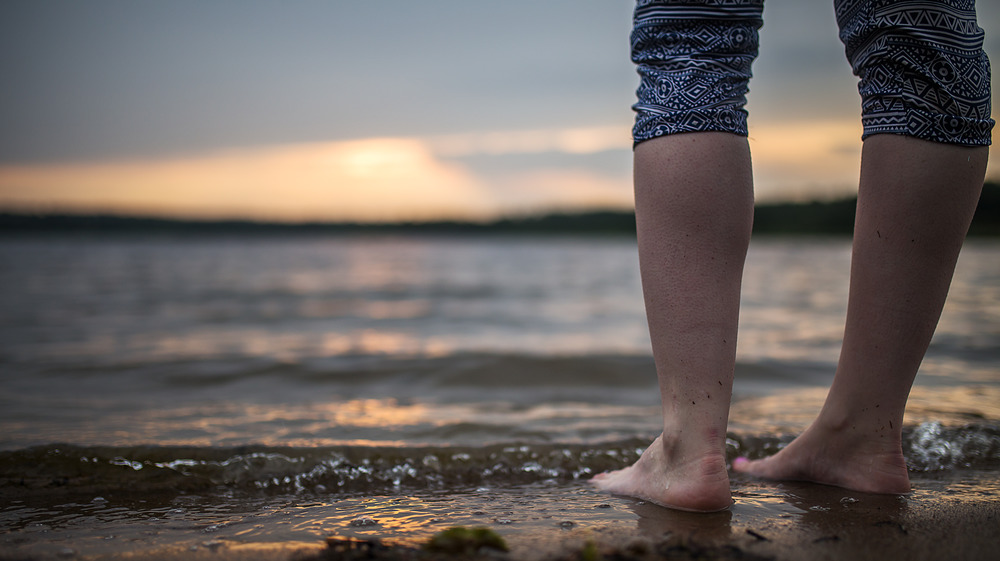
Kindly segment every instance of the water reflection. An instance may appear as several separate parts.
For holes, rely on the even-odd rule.
[[[637,527],[640,534],[656,542],[664,541],[680,543],[697,543],[704,546],[726,541],[732,534],[733,511],[729,510],[712,513],[694,513],[665,508],[643,501],[637,501],[629,506],[638,518]]]
[[[116,494],[105,497],[35,497],[32,505],[16,499],[0,509],[0,528],[22,556],[59,556],[58,548],[71,543],[77,555],[139,555],[153,551],[233,551],[265,550],[278,544],[317,547],[330,535],[376,539],[392,544],[418,545],[437,532],[452,526],[490,527],[521,551],[536,552],[534,544],[578,547],[585,539],[605,539],[622,545],[641,537],[654,547],[737,548],[758,555],[788,554],[789,543],[805,558],[829,553],[830,544],[864,550],[873,544],[898,549],[900,537],[931,523],[938,504],[974,505],[990,501],[1000,489],[1000,481],[975,477],[940,480],[919,479],[911,496],[875,495],[808,483],[752,481],[734,477],[735,505],[728,511],[705,514],[681,512],[625,497],[611,497],[583,484],[542,483],[522,486],[484,487],[379,495],[258,496],[238,493],[204,496],[178,494]]]
[[[894,521],[898,523],[907,510],[908,500],[905,495],[877,494],[859,492],[826,485],[798,482],[783,482],[779,487],[783,495],[783,500],[799,510],[798,523],[818,534],[833,535],[842,530],[845,519],[849,519],[856,524],[865,524],[884,521]]]
[[[779,390],[770,395],[738,400],[733,403],[730,416],[730,431],[747,434],[796,435],[805,430],[819,412],[826,397],[827,388],[806,388],[800,389]],[[986,419],[1000,419],[1000,386],[977,386],[937,387],[915,386],[910,393],[904,416],[904,425],[908,427],[936,421],[946,425],[961,425]]]
[[[453,351],[557,350],[561,352],[618,351],[648,353],[633,240],[308,238],[294,240],[260,239],[250,243],[210,238],[177,245],[167,240],[35,240],[0,244],[6,286],[16,287],[0,296],[7,320],[0,327],[15,357],[63,356],[71,362],[124,354],[141,361],[151,343],[166,358],[180,359],[229,356],[242,350],[231,345],[254,325],[268,337],[291,333],[288,347],[266,350],[300,357],[324,353],[315,331],[346,334],[365,329],[401,333],[419,342],[406,350],[426,348],[425,337],[443,342]],[[839,348],[848,286],[850,247],[846,240],[761,240],[751,244],[744,279],[739,358],[746,363],[766,358],[834,362]],[[965,246],[931,352],[993,351],[997,348],[1000,287],[996,244],[979,241]],[[337,347],[335,352],[350,352],[352,347]]]

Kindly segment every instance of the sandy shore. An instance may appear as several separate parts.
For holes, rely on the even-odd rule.
[[[1000,498],[986,496],[982,502],[943,499],[935,504],[907,505],[896,497],[867,497],[858,503],[869,503],[862,508],[818,509],[802,517],[778,517],[748,525],[732,524],[733,512],[700,515],[671,511],[650,505],[638,506],[639,521],[636,526],[619,523],[598,527],[542,532],[508,541],[509,552],[482,549],[475,557],[489,559],[543,560],[652,560],[661,559],[822,560],[883,561],[895,559],[918,560],[962,559],[967,560],[996,560],[1000,554]],[[428,552],[413,546],[394,546],[379,542],[349,541],[333,537],[327,549],[315,554],[300,552],[292,557],[300,560],[323,561],[338,559],[444,559],[470,556]],[[830,490],[812,489],[820,494]]]
[[[1000,558],[1000,488],[993,477],[943,481],[923,480],[909,496],[866,495],[820,485],[739,481],[734,486],[735,505],[729,510],[708,515],[674,511],[624,497],[609,497],[582,487],[560,487],[541,494],[535,488],[496,490],[497,496],[469,504],[477,511],[453,520],[456,525],[488,528],[504,539],[508,551],[487,548],[429,551],[423,547],[432,535],[421,522],[413,533],[393,532],[393,513],[401,520],[415,511],[399,496],[359,498],[368,509],[381,503],[381,525],[362,527],[342,522],[322,525],[329,530],[310,534],[317,539],[280,539],[281,514],[250,513],[250,521],[216,531],[206,527],[142,526],[127,534],[130,521],[114,528],[97,523],[60,535],[58,530],[21,530],[0,532],[0,560],[54,559],[131,560],[295,561],[481,559],[518,561],[699,559],[848,560],[994,560]],[[327,513],[342,512],[350,505],[334,499],[322,513],[308,515],[311,524],[320,524]],[[263,525],[269,532],[252,537],[248,532]],[[496,518],[496,514],[512,512],[510,521]],[[113,531],[116,539],[105,541]]]

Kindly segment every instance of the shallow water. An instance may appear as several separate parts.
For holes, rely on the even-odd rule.
[[[430,238],[60,238],[0,239],[0,337],[0,450],[55,443],[126,445],[425,445],[520,442],[589,442],[618,439],[655,432],[657,400],[633,239],[474,238],[465,240]],[[735,392],[737,400],[828,385],[837,359],[845,309],[850,250],[847,240],[763,241],[752,244],[747,261]],[[942,415],[984,418],[973,392],[1000,384],[1000,242],[970,242],[963,252],[941,324],[917,380],[917,386],[957,390],[973,398],[951,402]],[[783,432],[795,427],[761,424],[766,414],[734,419],[734,425],[763,433]],[[801,410],[798,399],[785,399],[785,405]]]
[[[196,552],[238,552],[277,550],[286,554],[297,548],[318,549],[329,536],[375,539],[394,545],[419,545],[435,533],[453,526],[492,528],[512,545],[514,559],[521,555],[535,557],[547,547],[558,550],[577,537],[580,541],[608,536],[635,536],[655,541],[673,535],[702,544],[728,541],[749,535],[765,540],[782,525],[810,535],[813,542],[837,538],[845,518],[855,525],[870,524],[885,526],[888,532],[904,532],[909,517],[944,503],[966,505],[995,500],[1000,491],[1000,482],[995,473],[969,470],[935,478],[915,477],[914,492],[906,496],[873,495],[808,484],[772,484],[734,478],[734,506],[727,511],[707,515],[673,511],[626,497],[607,496],[582,483],[546,481],[530,484],[450,488],[446,490],[414,490],[384,494],[319,494],[261,495],[236,492],[203,494],[117,493],[113,496],[63,496],[58,501],[14,500],[0,511],[3,535],[0,551],[43,557],[135,558],[157,553],[170,558],[184,558]]]
[[[634,240],[626,238],[390,238],[306,237],[210,238],[34,237],[0,240],[0,420],[0,555],[116,554],[153,547],[208,552],[221,548],[312,543],[329,534],[383,537],[412,542],[453,524],[487,524],[512,537],[593,526],[691,524],[660,508],[598,494],[584,483],[592,473],[629,465],[658,430],[658,398],[640,291]],[[736,383],[727,453],[754,456],[772,453],[805,427],[819,407],[835,366],[846,307],[849,241],[763,239],[752,243],[746,267]],[[1000,241],[972,241],[964,248],[946,310],[913,390],[906,418],[906,454],[917,491],[906,499],[916,505],[959,493],[961,501],[996,495],[1000,460]],[[765,485],[735,478],[737,504],[715,533],[781,516],[805,520],[833,499],[796,487]]]

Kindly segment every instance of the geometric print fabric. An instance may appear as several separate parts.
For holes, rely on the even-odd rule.
[[[905,134],[928,140],[970,146],[990,144],[990,132],[994,123],[990,118],[990,63],[982,48],[985,33],[977,26],[974,0],[880,0],[874,1],[842,0],[835,3],[840,36],[853,71],[860,78],[859,89],[862,99],[862,119],[865,136],[882,133]]]
[[[689,2],[640,0],[635,9],[631,45],[632,58],[641,79],[634,108],[637,114],[633,134],[635,143],[659,136],[684,132],[705,131],[732,132],[746,136],[747,113],[744,108],[752,64],[758,53],[758,30],[762,24],[763,0],[721,0],[710,2]]]
[[[841,38],[853,70],[860,80],[864,137],[874,134],[903,134],[932,141],[966,145],[990,144],[990,64],[982,49],[983,33],[975,21],[974,0],[836,0],[835,7]],[[762,24],[763,0],[638,0],[631,39],[632,59],[640,76],[633,133],[634,143],[669,134],[699,131],[724,131],[747,136],[745,103],[752,63],[758,51],[758,30]]]

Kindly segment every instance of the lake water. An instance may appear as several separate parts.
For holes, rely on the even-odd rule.
[[[206,237],[43,236],[0,239],[0,490],[10,501],[0,512],[5,551],[33,555],[80,553],[124,555],[135,547],[207,547],[204,543],[310,542],[330,533],[415,538],[483,511],[483,489],[501,489],[509,506],[527,499],[538,516],[496,514],[489,521],[507,532],[524,531],[550,520],[559,500],[577,500],[576,525],[592,516],[635,518],[631,510],[609,500],[584,484],[593,473],[629,464],[659,429],[658,397],[642,303],[634,238],[605,237]],[[752,242],[745,272],[737,371],[728,454],[769,454],[802,429],[818,409],[835,368],[846,309],[850,240],[767,238]],[[918,376],[906,418],[906,453],[916,486],[934,490],[952,479],[983,493],[1000,485],[1000,240],[972,240],[964,248],[940,326]],[[736,479],[747,509],[770,502],[748,500],[753,484]],[[362,518],[370,515],[383,521],[369,529]]]

